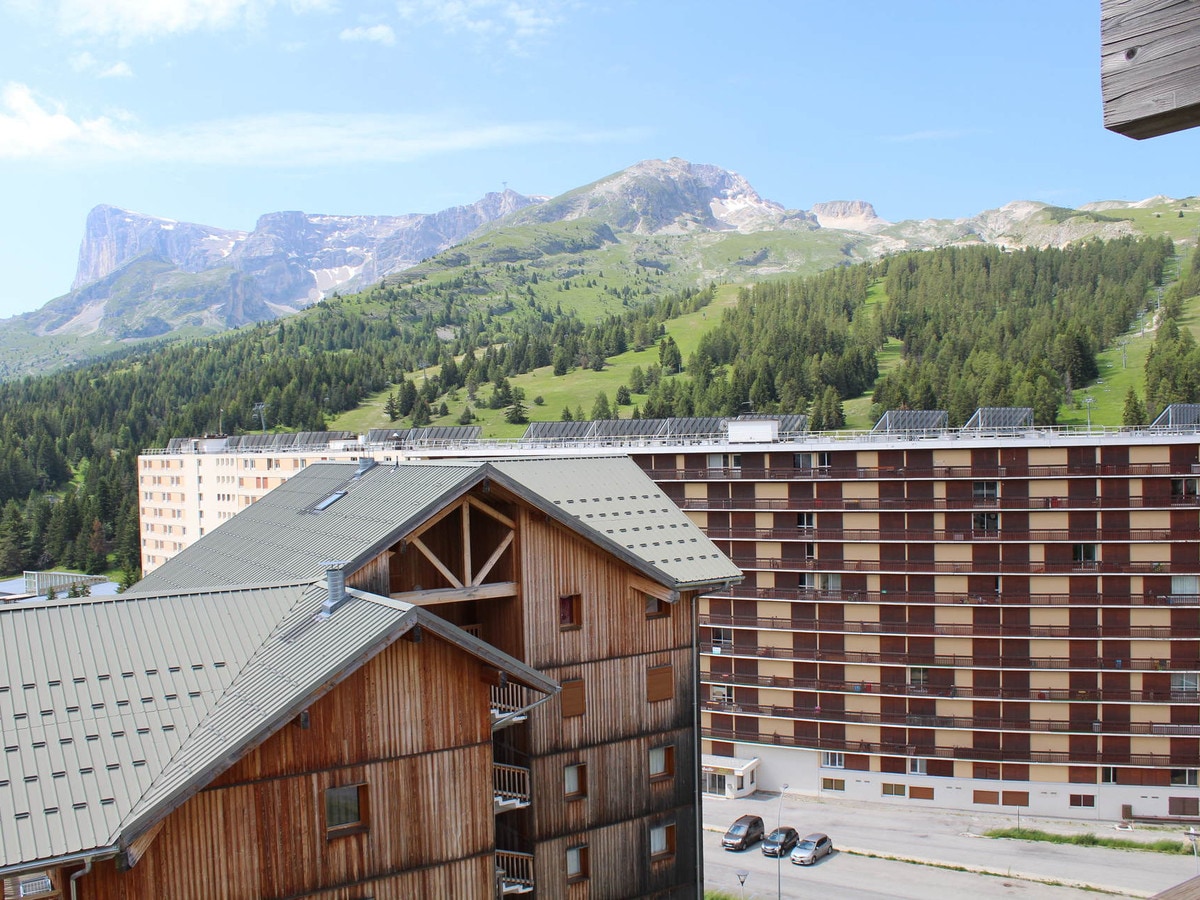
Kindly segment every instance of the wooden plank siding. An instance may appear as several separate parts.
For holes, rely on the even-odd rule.
[[[111,862],[101,863],[83,880],[81,896],[134,900],[151,897],[191,900],[314,896],[334,898],[438,896],[491,897],[493,882],[492,745],[486,686],[478,662],[428,633],[419,643],[401,638],[308,708],[308,727],[290,723],[172,814],[135,868],[122,872]],[[368,785],[369,828],[365,831],[327,840],[323,822],[325,788],[360,783]],[[453,809],[453,828],[445,817]]]
[[[662,616],[647,618],[645,590],[667,591],[651,584],[635,569],[539,514],[522,513],[519,520],[520,571],[523,591],[526,662],[561,683],[582,678],[585,713],[564,717],[561,695],[535,710],[527,728],[534,802],[535,875],[539,897],[696,896],[696,782],[698,767],[695,709],[693,596],[687,593]],[[676,824],[676,852],[667,860],[650,860],[648,829],[667,820]],[[567,885],[566,849],[586,842],[591,878]],[[581,763],[586,766],[587,795],[569,800],[564,792],[564,766]],[[650,779],[650,749],[670,746],[674,771],[669,777]],[[559,597],[578,594],[579,627],[562,628],[559,616]],[[666,700],[649,701],[649,689]]]

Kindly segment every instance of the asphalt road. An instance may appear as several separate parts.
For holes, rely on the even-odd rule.
[[[1197,863],[1192,857],[1033,842],[991,839],[980,836],[990,828],[1016,826],[1015,816],[930,809],[797,797],[761,794],[735,801],[705,797],[704,820],[705,887],[742,897],[736,871],[747,870],[744,898],[787,898],[927,900],[942,898],[981,900],[1017,897],[1056,900],[1095,900],[1098,890],[1119,897],[1147,897],[1197,875]],[[779,820],[804,834],[814,830],[829,833],[838,852],[808,868],[764,857],[758,847],[739,853],[723,851],[719,839],[731,822],[743,812],[761,815],[769,831]],[[1022,825],[1064,833],[1085,833],[1151,840],[1183,833],[1178,829],[1145,829],[1118,833],[1107,823],[1022,818]],[[910,862],[874,858],[870,855],[899,857]]]

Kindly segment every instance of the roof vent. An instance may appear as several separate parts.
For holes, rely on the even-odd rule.
[[[344,561],[328,561],[323,564],[325,569],[328,593],[326,598],[323,602],[319,615],[323,617],[328,617],[347,600],[345,585]]]
[[[376,461],[371,457],[362,457],[359,461],[357,469],[353,477],[354,479],[358,479],[377,465]]]

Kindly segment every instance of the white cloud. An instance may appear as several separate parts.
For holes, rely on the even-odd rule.
[[[379,24],[371,26],[362,26],[343,29],[339,36],[344,41],[354,41],[373,42],[388,46],[395,44],[395,33],[389,25],[383,24]]]
[[[438,27],[449,34],[470,34],[480,39],[502,41],[513,52],[521,53],[527,43],[541,39],[550,33],[562,20],[563,0],[399,0],[398,9],[403,18],[415,24]]]
[[[70,57],[68,63],[74,72],[85,74],[92,73],[98,78],[132,77],[133,72],[130,66],[124,61],[119,61],[105,66],[97,58],[87,51],[83,51]]]
[[[312,167],[375,162],[403,163],[443,153],[531,145],[596,143],[628,140],[640,136],[640,131],[625,129],[594,131],[563,122],[543,121],[496,123],[459,122],[448,118],[386,115],[292,114],[210,121],[173,129],[139,129],[133,118],[116,114],[92,119],[75,119],[50,102],[40,102],[25,84],[8,84],[0,95],[0,159],[50,158],[73,162],[161,163],[236,166]]]
[[[185,33],[201,29],[224,29],[259,19],[272,0],[58,0],[56,17],[60,29],[69,34],[114,38],[126,42]]]
[[[43,158],[77,151],[115,153],[134,149],[138,141],[137,136],[118,128],[111,118],[73,119],[54,104],[41,104],[27,85],[9,82],[0,93],[0,159]]]
[[[133,72],[130,66],[124,61],[119,61],[97,72],[97,77],[102,78],[127,77],[132,77]]]

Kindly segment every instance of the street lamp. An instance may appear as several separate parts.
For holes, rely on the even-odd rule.
[[[1087,410],[1087,427],[1089,434],[1092,426],[1091,423],[1091,410],[1092,406],[1095,401],[1094,397],[1090,396],[1086,396],[1083,401]]]
[[[748,870],[740,869],[735,872],[741,887],[741,894],[742,900],[745,898],[744,885],[749,874]]]
[[[1185,835],[1191,843],[1197,872],[1200,873],[1200,856],[1198,856],[1197,846],[1198,838],[1200,838],[1200,833],[1197,832],[1194,826],[1190,826]]]
[[[781,900],[782,895],[781,890],[781,863],[783,850],[781,842],[776,856],[777,862],[777,899]],[[784,793],[789,787],[789,783],[783,783],[781,786],[779,803],[777,815],[777,830],[781,828],[782,804],[784,797]]]

